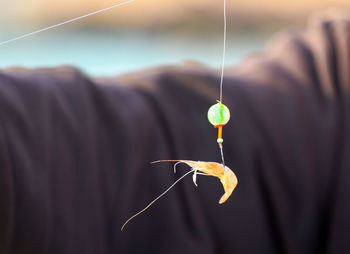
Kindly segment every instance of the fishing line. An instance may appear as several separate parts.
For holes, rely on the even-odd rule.
[[[226,48],[227,26],[226,9],[226,0],[224,0],[224,13],[223,15],[224,19],[224,23],[223,40],[223,48],[222,65],[221,70],[220,87],[220,97],[219,95],[220,100],[219,100],[222,104],[222,100],[223,84],[224,72],[225,62]]]
[[[226,8],[226,0],[224,0],[223,15],[224,22],[223,41],[223,47],[222,64],[221,69],[220,88],[220,94],[219,96],[220,100],[219,100],[222,105],[223,98],[222,100],[223,87],[224,71],[225,64],[226,48],[227,27]],[[223,166],[225,169],[225,163],[223,150],[223,146],[222,142],[221,142],[220,143],[218,138],[218,143],[220,151]]]
[[[26,34],[22,35],[18,37],[1,42],[0,43],[0,47],[4,46],[6,44],[22,39],[27,37],[32,36],[39,33],[50,30],[69,23],[74,22],[81,19],[97,14],[103,12],[113,9],[113,8],[121,6],[134,1],[135,0],[129,0],[122,2],[99,10],[98,10],[94,12],[90,13],[71,19],[54,25]]]
[[[223,47],[222,64],[221,69],[219,99],[216,104],[212,105],[209,109],[207,115],[209,121],[214,127],[218,129],[218,135],[217,142],[219,146],[221,157],[223,167],[225,170],[225,163],[223,149],[223,139],[222,132],[223,128],[228,122],[230,118],[230,112],[227,106],[222,103],[223,98],[223,83],[224,77],[225,59],[226,51],[227,29],[226,6],[226,0],[223,0],[223,16],[224,20],[223,33]]]
[[[132,216],[122,225],[121,230],[122,232],[125,227],[131,220],[145,211],[152,205],[160,198],[173,188],[176,184],[189,174],[193,172],[193,170],[190,170],[190,171],[181,176],[180,178],[175,181],[172,185],[156,198],[152,201],[144,208],[143,209]]]

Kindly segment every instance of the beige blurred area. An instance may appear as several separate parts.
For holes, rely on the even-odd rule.
[[[99,14],[32,36],[13,41],[0,49],[0,68],[17,67],[35,68],[65,65],[71,65],[95,76],[108,76],[137,71],[158,66],[181,63],[185,61],[197,62],[218,69],[222,63],[223,15],[223,0],[134,0],[134,1]],[[331,9],[345,11],[350,10],[350,0],[294,0],[290,1],[276,0],[227,0],[227,35],[226,66],[234,66],[244,59],[262,51],[276,33],[287,28],[303,28],[309,17],[316,12],[328,11]],[[108,0],[0,0],[0,41],[7,41],[43,28],[123,2]]]
[[[197,29],[199,28],[211,30],[217,28],[217,24],[222,21],[222,16],[223,0],[135,0],[135,1],[102,15],[97,15],[84,21],[84,25],[88,25],[110,27],[116,26],[121,27],[141,29],[183,29],[192,26]],[[299,24],[305,21],[306,17],[313,12],[334,8],[346,10],[350,8],[350,0],[295,0],[291,1],[273,0],[227,0],[228,17],[230,24],[230,28],[240,30],[248,29],[259,30],[274,30],[281,27],[292,24]],[[123,1],[91,0],[62,0],[58,1],[52,0],[12,0],[12,18],[22,22],[26,22],[44,24],[50,24],[80,15],[115,4]]]

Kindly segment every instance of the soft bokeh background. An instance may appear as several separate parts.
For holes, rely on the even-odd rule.
[[[54,66],[66,64],[73,65],[92,75],[105,76],[118,74],[163,64],[174,64],[188,60],[197,61],[215,67],[220,67],[222,50],[223,0],[136,0],[131,3],[92,17],[0,47],[0,68],[19,66],[29,67]],[[271,0],[227,0],[228,16],[228,35],[227,64],[232,65],[236,63],[246,55],[263,49],[269,37],[283,27],[297,27],[305,24],[307,16],[314,12],[331,8],[350,9],[350,0],[295,0],[291,1]],[[95,0],[12,0],[10,1],[0,1],[0,42],[5,40],[118,3],[119,1]]]

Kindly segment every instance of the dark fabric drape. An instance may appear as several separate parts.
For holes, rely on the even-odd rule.
[[[179,165],[179,172],[174,175],[171,163],[153,164],[148,162],[161,159],[185,159],[207,161],[221,161],[216,141],[216,130],[207,121],[206,112],[218,97],[219,73],[201,66],[189,65],[167,67],[122,76],[115,79],[92,79],[69,67],[35,70],[13,69],[0,71],[0,253],[50,254],[157,253],[238,253],[308,253],[350,253],[350,136],[349,90],[350,86],[350,19],[343,15],[313,17],[306,30],[282,33],[273,40],[266,51],[225,72],[223,103],[231,109],[231,120],[224,130],[224,150],[227,165],[236,173],[239,181],[237,188],[225,204],[219,206],[218,201],[223,191],[219,181],[215,178],[198,176],[198,188],[193,185],[191,177],[186,178],[149,210],[135,219],[120,233],[120,228],[124,221],[162,192],[188,169]]]

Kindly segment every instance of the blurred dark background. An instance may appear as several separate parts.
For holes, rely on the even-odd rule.
[[[272,47],[254,61],[247,61],[238,71],[226,72],[223,101],[231,110],[232,118],[224,131],[226,164],[236,173],[239,183],[228,202],[223,207],[215,204],[222,191],[218,181],[202,177],[198,190],[188,177],[147,213],[140,216],[121,234],[120,228],[124,222],[172,184],[178,176],[173,174],[172,164],[150,165],[150,161],[161,159],[182,159],[218,161],[220,156],[216,142],[217,132],[207,121],[206,112],[219,96],[219,73],[206,68],[190,68],[179,65],[175,68],[164,68],[111,78],[91,79],[72,68],[57,68],[46,70],[0,70],[0,253],[82,253],[86,254],[117,253],[259,253],[327,254],[350,253],[349,187],[350,177],[349,141],[350,111],[349,83],[350,55],[350,18],[335,15],[313,25],[304,26],[312,13],[335,8],[346,11],[350,6],[350,0],[296,0],[292,1],[270,0],[228,0],[228,26],[227,65],[234,65],[243,58],[262,50],[275,33],[286,28],[304,28],[304,33],[290,33],[288,38],[276,39]],[[136,0],[131,3],[98,15],[0,47],[0,69],[12,67],[42,67],[72,65],[93,76],[112,76],[160,65],[175,64],[185,61],[195,61],[216,68],[221,65],[223,30],[223,0]],[[102,0],[0,0],[0,42],[113,5],[119,2]]]

